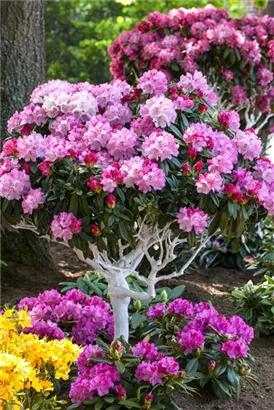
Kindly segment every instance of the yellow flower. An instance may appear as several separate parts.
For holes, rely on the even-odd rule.
[[[69,376],[71,365],[75,362],[82,350],[79,346],[66,339],[49,341],[45,338],[40,339],[36,334],[26,334],[21,331],[26,327],[31,327],[31,320],[26,311],[17,311],[14,309],[7,309],[0,317],[0,341],[1,345],[0,356],[0,371],[1,391],[0,410],[4,409],[5,403],[8,401],[12,409],[18,410],[18,406],[14,406],[15,403],[20,404],[24,403],[24,398],[30,388],[47,397],[48,392],[54,390],[53,384],[50,377],[60,378],[67,380]]]

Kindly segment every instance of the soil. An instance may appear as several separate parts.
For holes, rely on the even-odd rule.
[[[179,394],[175,394],[174,398],[178,406],[184,410],[267,410],[273,408],[274,398],[274,336],[256,339],[251,343],[251,354],[256,358],[252,367],[253,373],[259,377],[260,385],[255,393],[248,384],[244,383],[240,400],[232,399],[224,401],[216,399],[213,395],[204,393],[200,396],[183,396]],[[40,292],[51,288],[62,289],[58,284],[62,281],[70,281],[90,271],[88,266],[80,262],[70,249],[58,244],[52,244],[52,252],[57,268],[50,271],[45,271],[42,266],[38,274],[36,269],[10,263],[7,268],[2,268],[2,287],[1,304],[15,305],[22,298],[28,296],[35,296]],[[230,289],[234,286],[240,286],[244,284],[250,279],[254,279],[249,271],[228,270],[220,267],[210,269],[195,271],[181,279],[171,280],[166,283],[169,288],[183,283],[186,287],[183,297],[196,302],[210,300],[218,310],[229,316],[233,314],[233,306],[228,297]]]

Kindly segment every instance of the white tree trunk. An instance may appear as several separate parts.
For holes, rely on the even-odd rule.
[[[116,277],[111,279],[109,283],[108,293],[110,297],[114,316],[114,339],[120,338],[122,335],[127,342],[129,338],[129,318],[128,309],[130,301],[130,297],[125,295],[120,291],[123,289],[130,289],[126,280],[123,276],[121,271],[121,275],[118,273]]]

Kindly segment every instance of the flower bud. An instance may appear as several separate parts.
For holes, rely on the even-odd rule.
[[[168,295],[165,289],[161,292],[160,296],[161,300],[161,301],[166,302],[168,301]]]
[[[22,165],[22,170],[24,170],[26,174],[30,175],[31,173],[31,169],[29,164],[28,163],[24,163],[26,164]]]
[[[120,360],[124,352],[124,345],[119,340],[115,340],[111,343],[110,350],[110,356],[115,360]]]
[[[142,305],[141,301],[140,300],[136,300],[133,302],[133,306],[135,311],[139,311],[141,309]]]
[[[145,396],[144,407],[145,410],[149,410],[151,407],[151,405],[154,399],[154,395],[151,393],[150,393]]]
[[[200,160],[196,162],[193,167],[194,172],[196,173],[200,172],[203,168],[203,164],[202,160]]]
[[[38,165],[38,167],[41,172],[43,176],[51,175],[53,174],[53,170],[51,168],[51,164],[50,162],[45,160],[46,161],[44,161]]]
[[[120,401],[121,400],[126,400],[126,389],[121,385],[119,385],[115,387],[114,390],[117,395]]]
[[[106,205],[107,203],[108,208],[113,209],[115,208],[116,204],[116,199],[115,195],[111,194],[109,194],[106,200]]]
[[[207,112],[208,108],[205,104],[199,104],[198,109],[198,113],[202,115],[203,114]]]
[[[91,177],[87,183],[87,186],[93,191],[99,194],[102,191],[102,187],[100,181],[93,177]]]
[[[242,365],[239,370],[239,375],[241,376],[245,376],[249,375],[251,371],[250,367],[246,365]]]
[[[99,225],[95,224],[94,223],[91,227],[91,232],[93,236],[97,237],[101,235],[101,231]]]
[[[212,360],[211,359],[208,363],[208,369],[211,374],[215,369],[217,365],[216,361]]]
[[[24,125],[20,131],[20,134],[24,136],[29,136],[31,132],[31,126],[29,125]]]
[[[183,173],[187,176],[190,176],[191,174],[191,169],[189,164],[187,163],[185,163],[182,168]]]
[[[190,160],[194,160],[196,158],[197,154],[197,152],[195,148],[191,147],[187,150],[186,154]]]
[[[87,167],[92,168],[97,161],[98,158],[97,153],[93,152],[89,152],[91,153],[86,154],[84,158],[84,162]]]

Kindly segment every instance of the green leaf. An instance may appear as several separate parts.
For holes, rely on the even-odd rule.
[[[125,366],[122,362],[116,361],[115,364],[117,368],[117,369],[121,375],[122,374],[123,374],[125,370]]]
[[[77,214],[78,208],[78,195],[75,193],[71,195],[69,206],[69,212],[71,212],[75,215]]]
[[[190,373],[195,372],[199,369],[198,368],[199,363],[198,358],[194,358],[192,359],[187,363],[186,368],[187,373]]]
[[[120,404],[124,406],[128,406],[130,408],[141,408],[143,407],[139,404],[131,400],[122,400],[117,404]]]
[[[81,404],[77,403],[75,403],[73,404],[68,407],[67,406],[67,410],[73,410],[79,407]]]
[[[142,322],[147,321],[147,316],[142,314],[138,312],[136,312],[132,315],[131,320],[131,325],[134,330],[139,326]]]
[[[111,406],[106,408],[106,410],[117,410],[121,409],[121,406],[119,405],[113,405]]]
[[[95,410],[101,410],[104,405],[104,401],[105,400],[101,399],[95,404],[94,409]]]
[[[184,285],[179,285],[181,286],[178,286],[171,290],[168,296],[170,300],[173,300],[181,296],[184,291],[185,287]]]

